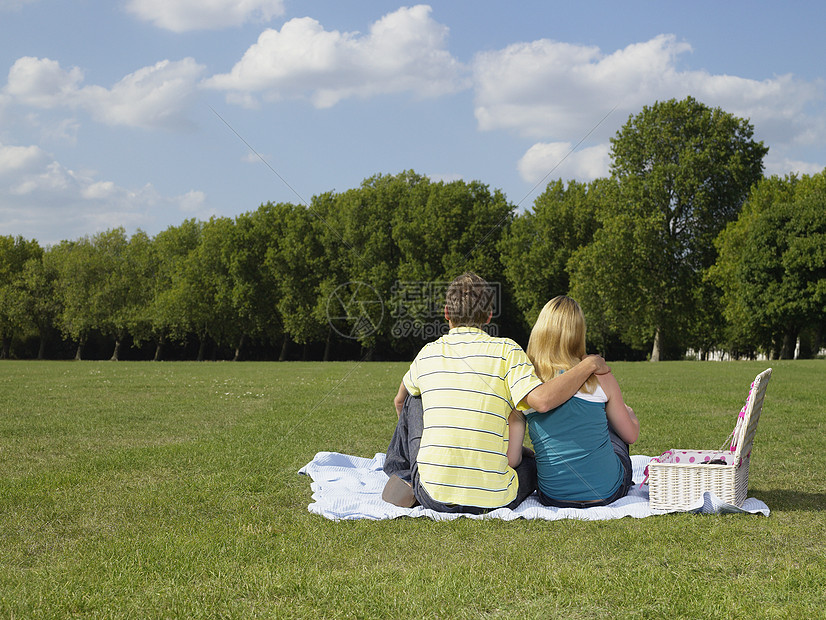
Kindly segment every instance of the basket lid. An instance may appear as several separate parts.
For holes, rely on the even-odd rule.
[[[735,464],[739,464],[743,458],[749,458],[760,415],[767,385],[772,373],[772,368],[769,368],[757,375],[751,386],[744,406],[740,412],[734,430],[730,436],[729,451],[734,454]]]

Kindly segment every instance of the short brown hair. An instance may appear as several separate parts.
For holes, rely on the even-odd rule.
[[[487,323],[493,309],[494,296],[491,288],[485,280],[473,272],[466,272],[453,280],[446,291],[446,307],[449,320],[455,326],[466,326],[481,327]]]

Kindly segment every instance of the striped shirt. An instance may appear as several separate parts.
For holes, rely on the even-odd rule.
[[[442,503],[491,508],[505,506],[516,498],[518,483],[514,470],[507,463],[507,420],[512,408],[526,409],[525,396],[541,383],[523,349],[511,339],[492,337],[477,327],[458,327],[450,330],[448,334],[425,346],[417,355],[403,381],[410,395],[421,395],[424,413],[424,427],[417,459],[420,482],[433,499]]]

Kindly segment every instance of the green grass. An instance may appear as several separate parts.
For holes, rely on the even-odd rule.
[[[378,522],[333,522],[309,513],[310,480],[295,473],[319,451],[329,450],[369,457],[385,450],[395,422],[392,400],[406,365],[390,363],[220,363],[0,362],[0,617],[5,618],[376,618],[399,617],[494,618],[822,617],[826,606],[826,420],[825,361],[774,362],[751,467],[749,495],[764,500],[772,510],[771,517],[674,515],[602,522],[499,521],[402,519]],[[625,396],[641,418],[642,434],[631,453],[655,455],[671,447],[718,448],[730,431],[752,378],[769,363],[613,363]]]

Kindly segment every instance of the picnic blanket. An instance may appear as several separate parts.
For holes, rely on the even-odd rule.
[[[333,452],[318,452],[313,459],[297,472],[311,477],[312,502],[308,507],[309,511],[332,520],[370,519],[375,520],[403,517],[425,517],[435,520],[450,520],[460,517],[476,519],[538,519],[547,520],[568,519],[603,520],[627,517],[639,518],[679,511],[654,510],[649,505],[648,486],[640,484],[644,477],[643,471],[652,457],[637,455],[632,456],[634,486],[627,496],[609,505],[584,509],[558,508],[541,505],[535,493],[513,510],[501,508],[482,515],[441,513],[418,506],[411,508],[398,507],[381,500],[381,494],[388,477],[382,470],[385,454],[377,453],[372,459]],[[767,504],[753,498],[746,499],[742,508],[723,502],[710,493],[705,493],[702,500],[684,512],[711,514],[744,513],[770,515]]]

